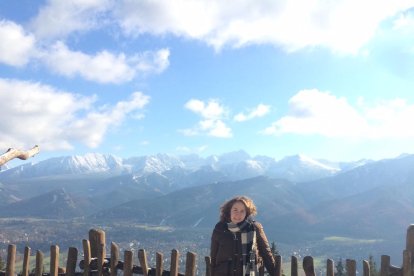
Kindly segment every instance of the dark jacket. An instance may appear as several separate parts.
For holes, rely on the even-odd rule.
[[[242,256],[241,235],[240,233],[234,234],[228,230],[227,223],[223,222],[218,222],[213,231],[211,239],[211,249],[210,253],[211,259],[211,276],[241,276],[243,269]],[[264,232],[261,224],[257,222],[254,222],[256,233],[257,253],[256,251],[257,260],[256,260],[259,267],[264,263],[266,270],[272,275],[274,275],[275,269],[275,261],[271,252],[268,241]]]

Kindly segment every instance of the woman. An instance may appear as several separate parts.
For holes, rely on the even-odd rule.
[[[265,233],[261,224],[251,219],[257,213],[256,207],[250,198],[243,196],[237,196],[225,202],[220,209],[220,220],[215,227],[211,239],[211,276],[218,276],[231,275],[235,276],[258,275],[258,271],[263,262],[270,275],[274,275],[275,271],[275,261],[271,252]]]

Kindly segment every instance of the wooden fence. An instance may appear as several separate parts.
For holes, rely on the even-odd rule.
[[[35,262],[35,268],[30,272],[30,262],[31,250],[29,247],[25,247],[21,272],[16,273],[15,269],[16,257],[16,246],[11,243],[8,247],[6,269],[5,271],[0,271],[0,276],[117,276],[122,270],[123,276],[133,276],[133,274],[148,276],[196,276],[197,257],[195,253],[190,252],[186,253],[185,274],[179,273],[179,252],[174,249],[171,253],[171,260],[169,270],[164,270],[163,253],[156,252],[156,262],[155,267],[150,267],[147,260],[145,249],[139,249],[137,254],[140,265],[134,265],[133,260],[134,259],[133,252],[129,250],[125,250],[123,260],[120,260],[120,251],[117,243],[111,242],[110,249],[110,255],[108,258],[106,253],[105,232],[101,230],[91,229],[89,232],[89,240],[82,240],[83,252],[83,259],[78,262],[79,253],[77,248],[72,247],[68,248],[66,267],[59,266],[59,247],[53,244],[50,249],[50,265],[49,272],[44,273],[44,254],[40,251],[36,251]],[[414,276],[414,223],[407,228],[406,248],[403,252],[403,262],[401,267],[391,266],[390,257],[386,255],[381,255],[381,263],[380,276]],[[305,256],[302,261],[303,274],[306,276],[316,276],[313,259],[311,256]],[[346,259],[346,270],[347,276],[356,276],[356,260]],[[297,257],[291,256],[291,276],[299,276],[299,267]],[[327,258],[326,269],[326,276],[334,276],[335,273],[333,260]],[[278,269],[275,276],[282,276],[282,256],[276,255],[276,262]],[[211,261],[209,256],[205,256],[206,267],[205,276],[211,276]],[[363,276],[370,276],[370,271],[369,262],[364,259],[363,264]],[[260,275],[265,273],[262,268]]]

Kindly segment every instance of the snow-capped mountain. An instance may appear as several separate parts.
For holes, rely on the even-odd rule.
[[[81,156],[76,155],[72,156],[58,157],[49,159],[35,163],[29,163],[6,170],[0,172],[0,178],[8,178],[21,177],[25,178],[34,177],[38,177],[58,175],[70,175],[90,173],[103,173],[107,172],[114,173],[118,173],[126,170],[126,167],[122,163],[122,159],[111,155],[106,155],[95,153],[91,153]]]
[[[268,175],[274,177],[287,179],[292,180],[299,182],[307,181],[325,177],[331,176],[341,171],[341,169],[332,166],[327,163],[313,159],[304,155],[298,154],[300,155],[288,156],[272,164],[268,169]]]
[[[124,165],[126,166],[135,174],[141,175],[147,173],[161,173],[165,171],[169,170],[175,167],[185,168],[186,166],[185,164],[179,157],[167,154],[159,154],[155,155],[150,155],[146,156],[136,157],[129,158],[124,160]]]
[[[52,158],[36,163],[30,163],[0,171],[0,180],[5,179],[30,178],[50,176],[95,174],[106,174],[110,175],[131,174],[137,177],[154,173],[165,176],[175,182],[179,180],[184,183],[196,184],[198,182],[184,178],[202,175],[208,178],[206,172],[210,171],[215,176],[211,179],[220,180],[237,180],[264,175],[276,178],[281,178],[296,182],[308,181],[334,175],[345,170],[342,168],[352,168],[357,165],[350,163],[339,164],[323,160],[316,160],[303,155],[288,156],[278,161],[273,158],[265,156],[252,157],[244,151],[238,151],[219,155],[209,156],[205,158],[195,155],[174,156],[169,154],[162,154],[133,157],[124,159],[110,155],[91,153],[81,156],[69,156]],[[202,174],[197,173],[199,170]]]

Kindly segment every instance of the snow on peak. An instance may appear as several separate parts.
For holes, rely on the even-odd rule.
[[[61,160],[62,164],[66,164],[71,170],[76,171],[81,171],[86,172],[84,171],[95,172],[101,172],[116,168],[122,166],[122,160],[111,155],[107,155],[95,153],[89,153],[82,156],[77,155],[71,156],[66,159]]]
[[[250,159],[251,160],[248,160],[244,161],[248,167],[253,168],[251,169],[262,170],[262,166],[260,162],[259,161]]]
[[[298,157],[300,161],[309,165],[311,165],[322,168],[327,170],[334,171],[338,171],[338,169],[330,166],[319,161],[302,154],[299,154]]]
[[[68,160],[70,165],[72,165],[80,169],[91,171],[105,171],[113,168],[122,166],[122,160],[111,155],[106,155],[95,153],[89,153],[82,156],[76,155],[73,156]]]
[[[316,169],[319,169],[333,172],[337,172],[339,170],[338,169],[322,162],[309,157],[303,154],[297,154],[299,155],[288,156],[280,160],[279,162],[288,166],[300,166],[312,167]]]

